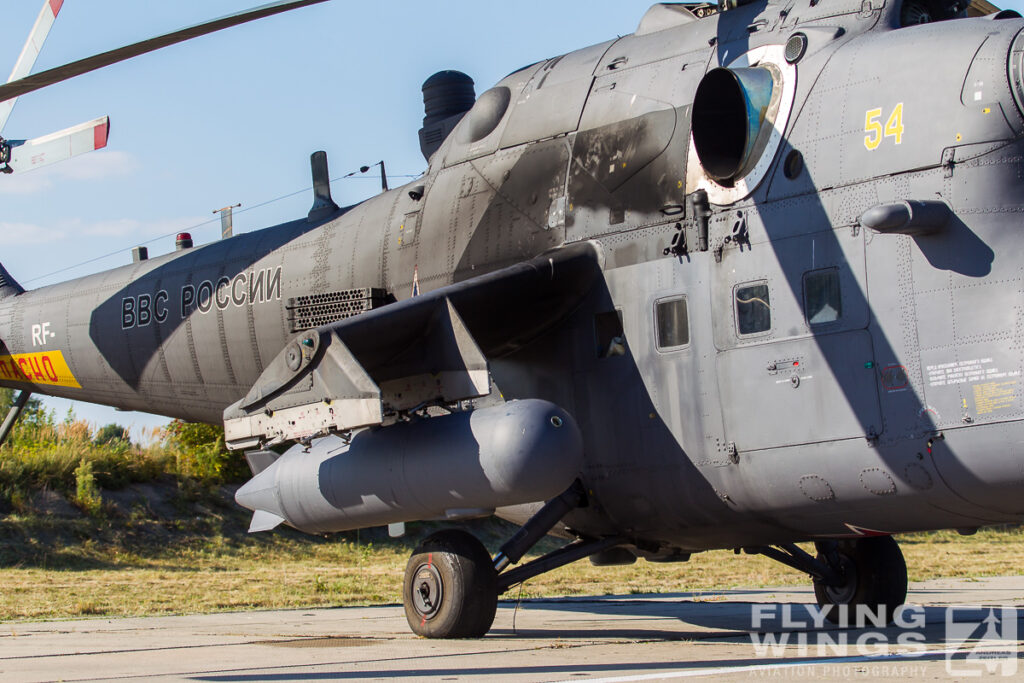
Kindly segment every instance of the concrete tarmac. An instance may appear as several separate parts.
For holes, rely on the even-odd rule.
[[[912,584],[903,624],[885,628],[842,629],[814,622],[814,596],[809,586],[705,592],[501,602],[492,631],[483,639],[467,641],[428,641],[411,635],[401,606],[242,612],[194,616],[0,623],[0,681],[184,680],[205,682],[378,680],[393,681],[591,681],[614,682],[700,678],[719,681],[840,679],[877,680],[916,678],[961,680],[979,674],[1023,680],[1024,576],[983,579],[941,580]]]

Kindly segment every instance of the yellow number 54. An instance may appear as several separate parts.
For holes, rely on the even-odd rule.
[[[888,118],[883,129],[881,118],[884,111],[880,108],[868,110],[865,115],[865,133],[864,144],[867,150],[872,151],[880,146],[884,138],[892,137],[897,145],[901,144],[904,127],[902,120],[903,110],[903,102],[897,104]]]

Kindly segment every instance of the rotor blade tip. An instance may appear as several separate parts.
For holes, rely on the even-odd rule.
[[[100,149],[106,147],[109,133],[109,118],[106,118],[94,128],[94,149]]]

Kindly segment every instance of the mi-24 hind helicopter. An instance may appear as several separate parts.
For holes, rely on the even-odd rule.
[[[461,519],[494,513],[523,525],[494,558],[463,530],[443,531],[424,540],[409,559],[403,598],[411,630],[429,637],[481,636],[490,628],[499,594],[532,577],[587,556],[597,565],[685,561],[695,552],[725,547],[765,555],[811,575],[818,601],[833,620],[849,624],[863,607],[884,621],[906,600],[907,570],[893,533],[1021,521],[1024,510],[1022,243],[1018,227],[1024,204],[1024,20],[1014,11],[980,13],[957,0],[765,0],[712,6],[654,5],[630,35],[526,66],[479,95],[466,75],[442,71],[423,84],[426,115],[418,137],[429,167],[421,179],[346,209],[333,204],[324,154],[313,154],[314,203],[300,220],[26,292],[4,271],[0,293],[0,374],[6,387],[223,424],[229,446],[244,450],[255,475],[235,497],[253,511],[252,532],[287,524],[306,532],[326,532],[428,519]],[[547,532],[570,539],[564,547],[519,566],[524,555]],[[282,456],[269,448],[295,442]],[[814,542],[811,556],[795,543]]]

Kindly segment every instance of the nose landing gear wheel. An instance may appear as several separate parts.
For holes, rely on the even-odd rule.
[[[892,621],[896,611],[906,601],[907,587],[907,569],[902,553],[896,541],[887,535],[839,542],[834,553],[823,552],[818,555],[818,559],[830,565],[844,580],[840,586],[830,586],[820,581],[813,582],[818,606],[824,609],[831,606],[826,615],[827,620],[842,626],[853,626],[874,625],[870,618],[866,623],[859,623],[858,607],[870,610],[871,614],[880,614],[886,624]]]
[[[434,534],[423,540],[414,551],[407,565],[404,582],[403,600],[406,616],[411,629],[418,635],[430,638],[481,638],[489,629],[495,617],[497,601],[496,573],[490,555],[481,543],[471,535],[461,530],[446,530]]]

